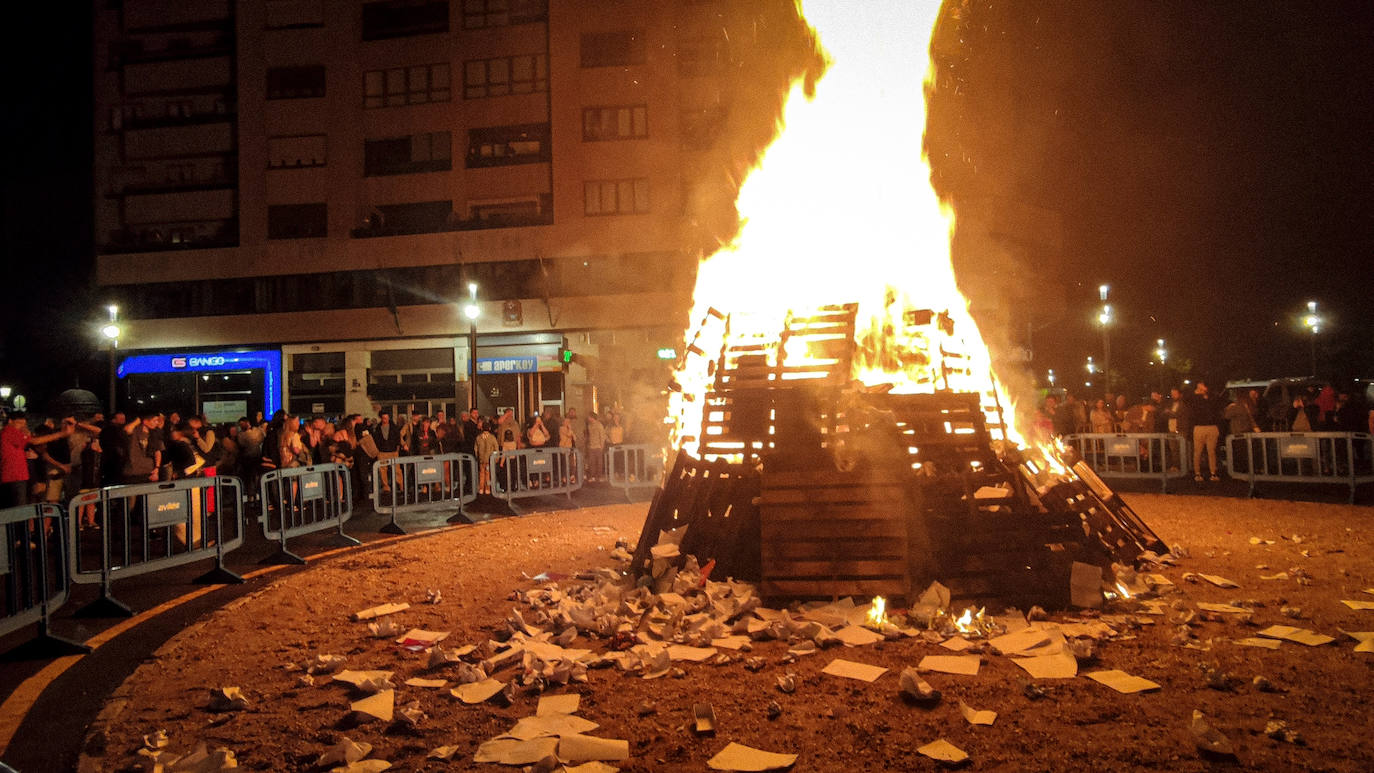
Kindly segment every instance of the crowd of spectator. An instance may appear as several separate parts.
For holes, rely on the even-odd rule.
[[[1185,389],[1178,387],[1170,389],[1167,396],[1158,390],[1133,403],[1123,394],[1109,394],[1089,404],[1069,392],[1046,396],[1036,415],[1037,433],[1046,436],[1118,433],[1177,433],[1192,442],[1194,480],[1218,480],[1217,448],[1223,437],[1254,432],[1301,432],[1322,431],[1374,433],[1374,413],[1360,395],[1328,385],[1309,385],[1290,393],[1244,389],[1234,390],[1229,398],[1213,392],[1205,381],[1197,381]]]
[[[497,417],[481,416],[475,409],[449,418],[442,410],[431,416],[413,412],[396,417],[384,409],[374,419],[352,414],[332,420],[320,415],[303,418],[280,411],[269,419],[243,417],[233,424],[212,425],[203,415],[149,412],[131,418],[122,412],[81,421],[70,415],[29,428],[25,414],[10,413],[0,436],[0,508],[41,501],[61,502],[81,492],[111,485],[176,480],[194,475],[237,475],[253,490],[258,478],[268,470],[337,462],[350,468],[355,497],[366,496],[373,461],[380,458],[462,452],[476,455],[482,472],[481,491],[490,494],[487,460],[499,451],[555,446],[585,451],[588,483],[604,479],[604,447],[626,442],[625,418],[617,409],[580,418],[575,408],[561,415],[534,415],[521,422],[510,408]]]

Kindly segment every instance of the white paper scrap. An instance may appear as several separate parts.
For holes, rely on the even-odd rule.
[[[967,753],[942,738],[920,747],[916,750],[919,754],[944,763],[955,764],[961,763],[969,758]]]
[[[1087,677],[1124,694],[1160,690],[1160,685],[1147,679],[1129,674],[1123,671],[1114,669],[1087,673]]]
[[[1236,640],[1237,645],[1274,650],[1280,649],[1281,641],[1276,639],[1253,637],[1247,637]]]
[[[394,710],[394,690],[384,690],[371,696],[352,703],[350,707],[352,711],[361,715],[373,717],[384,722],[392,722]]]
[[[848,647],[870,645],[884,639],[882,635],[862,626],[848,625],[835,631],[837,638]]]
[[[490,678],[479,681],[460,685],[450,690],[451,695],[466,704],[476,704],[484,702],[498,693],[506,686],[503,682]]]
[[[677,661],[702,662],[717,654],[717,650],[713,647],[694,647],[674,644],[667,647],[670,660]]]
[[[543,737],[558,737],[588,733],[598,728],[600,724],[572,714],[550,714],[543,716],[522,717],[510,730],[498,737],[525,740]]]
[[[713,770],[735,771],[752,773],[789,768],[798,759],[796,754],[773,753],[746,746],[732,741],[722,750],[707,761],[707,766]]]
[[[353,613],[351,617],[355,621],[364,621],[395,613],[409,609],[410,605],[404,602],[398,603],[390,603],[384,604]]]
[[[831,661],[822,671],[823,673],[840,677],[854,679],[871,683],[887,672],[887,668],[837,658]]]
[[[546,716],[554,714],[573,714],[577,712],[580,702],[580,695],[576,693],[541,696],[537,705],[536,716]]]
[[[1077,659],[1069,653],[1062,651],[1053,654],[1023,658],[1012,658],[1012,662],[1023,669],[1033,678],[1058,679],[1075,677],[1077,673]]]
[[[917,665],[918,670],[963,675],[976,676],[979,670],[981,658],[977,655],[926,655]]]
[[[487,741],[481,744],[474,755],[474,762],[483,763],[494,763],[506,765],[530,765],[552,755],[556,755],[558,744],[558,738],[549,737],[521,740],[501,737]]]
[[[601,761],[623,761],[629,758],[629,740],[608,739],[578,734],[573,734],[560,737],[558,745],[558,757],[562,760],[568,762]]]
[[[404,684],[408,686],[432,689],[441,689],[447,685],[447,680],[443,679],[427,679],[415,677],[405,680]]]
[[[997,713],[990,710],[976,710],[969,706],[961,699],[959,703],[960,712],[969,723],[975,725],[982,725],[989,726],[993,725],[997,717]]]
[[[1351,609],[1356,610],[1374,610],[1374,601],[1354,600],[1348,600],[1342,599],[1341,602]]]

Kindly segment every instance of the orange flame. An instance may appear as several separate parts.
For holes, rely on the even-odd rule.
[[[880,596],[875,596],[872,601],[866,617],[866,622],[868,626],[876,629],[880,629],[889,622],[888,618],[885,611],[886,607],[886,601],[884,597]]]
[[[926,91],[934,74],[929,51],[940,3],[908,0],[808,1],[801,3],[830,64],[808,99],[800,79],[792,84],[781,122],[783,130],[745,180],[736,199],[742,223],[737,239],[703,260],[699,267],[686,352],[675,379],[682,390],[670,397],[676,443],[694,453],[706,395],[713,381],[711,346],[695,347],[694,336],[713,325],[722,330],[728,313],[730,336],[751,335],[774,344],[788,313],[830,304],[858,303],[857,352],[852,377],[866,386],[891,385],[894,392],[930,392],[939,389],[981,393],[991,427],[1001,426],[996,405],[1012,406],[998,394],[989,354],[955,279],[949,255],[955,213],[934,191],[921,133],[926,124]],[[912,311],[929,310],[946,323],[914,330]],[[910,79],[918,71],[927,74],[923,85]],[[1008,439],[1020,444],[1022,436],[1007,428]],[[788,363],[805,353],[788,350]]]

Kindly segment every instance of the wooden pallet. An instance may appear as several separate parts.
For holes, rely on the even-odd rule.
[[[759,578],[759,518],[755,500],[759,493],[759,476],[748,466],[698,460],[680,451],[671,470],[653,499],[632,558],[632,571],[639,575],[648,568],[651,548],[657,543],[660,532],[686,528],[679,547],[683,554],[696,556],[703,564],[714,559],[718,563],[712,576],[718,579],[726,577],[754,581]]]
[[[879,472],[847,473],[830,470],[764,472],[759,503],[761,594],[766,598],[831,598],[850,595],[864,597],[878,595],[905,597],[910,593],[907,520],[909,510],[906,472],[900,468]]]

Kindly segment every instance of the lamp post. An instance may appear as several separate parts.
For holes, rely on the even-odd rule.
[[[1097,371],[1096,365],[1092,356],[1087,356],[1086,369],[1089,378],[1085,382],[1085,388],[1091,388],[1094,375]]]
[[[1102,283],[1099,287],[1099,296],[1103,304],[1098,316],[1098,321],[1102,328],[1103,348],[1103,354],[1104,394],[1110,393],[1111,388],[1110,376],[1111,364],[1111,354],[1109,328],[1113,320],[1112,307],[1107,302],[1110,286]]]
[[[121,328],[117,322],[118,307],[114,304],[107,306],[109,321],[99,330],[108,342],[109,396],[109,407],[110,415],[113,416],[116,410],[117,394],[117,378],[115,358],[115,354],[121,332]]]
[[[1314,377],[1317,375],[1316,360],[1316,340],[1323,320],[1317,312],[1317,302],[1310,300],[1307,304],[1307,313],[1303,319],[1304,325],[1310,329],[1310,375]]]
[[[470,297],[468,303],[464,306],[463,311],[470,323],[469,338],[469,364],[470,368],[469,409],[474,410],[478,408],[477,385],[477,320],[480,314],[480,309],[477,303],[477,283],[468,283]]]
[[[1167,360],[1168,354],[1164,339],[1158,338],[1156,344],[1156,348],[1154,352],[1156,359],[1160,366],[1160,373],[1161,391],[1167,384],[1167,377],[1164,370]]]

